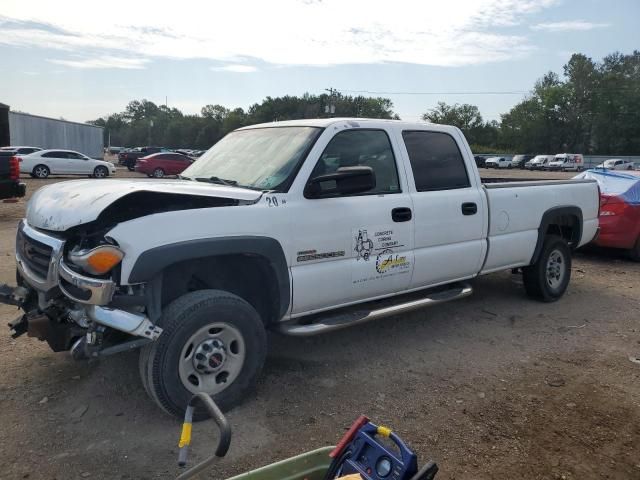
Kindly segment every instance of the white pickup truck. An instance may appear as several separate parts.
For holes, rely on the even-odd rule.
[[[18,287],[3,286],[0,296],[5,303],[19,304],[26,313],[11,324],[14,337],[25,332],[48,342],[55,351],[70,350],[76,358],[93,358],[139,347],[141,379],[150,397],[169,413],[180,416],[193,392],[207,391],[226,409],[240,401],[259,375],[266,353],[266,329],[303,337],[471,294],[468,279],[508,268],[522,272],[527,295],[543,301],[555,301],[564,294],[571,276],[571,250],[591,241],[598,229],[598,187],[594,181],[527,181],[483,184],[466,140],[457,128],[432,124],[360,119],[321,119],[292,121],[246,127],[228,134],[175,180],[118,179],[99,182],[83,180],[63,182],[44,187],[34,194],[17,234],[16,252]]]

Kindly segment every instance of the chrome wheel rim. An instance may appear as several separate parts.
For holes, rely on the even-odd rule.
[[[564,256],[562,252],[558,250],[553,250],[548,257],[546,268],[546,276],[547,284],[553,289],[557,289],[563,282],[565,274],[565,264],[566,264]]]
[[[46,178],[47,176],[47,172],[46,168],[42,167],[40,167],[35,169],[35,175],[40,178]]]
[[[162,178],[164,176],[164,172],[162,170],[158,169],[155,169],[153,173],[154,177],[158,178]]]
[[[210,395],[214,395],[221,392],[233,383],[239,375],[244,363],[246,355],[245,342],[240,332],[234,327],[225,323],[212,323],[195,332],[184,345],[179,360],[179,376],[185,388],[193,393],[204,392]]]

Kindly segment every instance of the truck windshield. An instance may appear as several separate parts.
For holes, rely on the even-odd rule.
[[[203,181],[211,179],[213,183],[221,183],[223,178],[225,184],[261,190],[285,190],[289,185],[299,166],[319,135],[322,129],[314,127],[271,127],[236,131],[229,134],[217,143],[182,173],[181,177]]]

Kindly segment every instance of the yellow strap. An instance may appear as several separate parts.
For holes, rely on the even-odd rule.
[[[377,434],[378,434],[384,437],[389,437],[392,432],[391,429],[383,426],[378,426],[377,430]]]
[[[191,436],[192,428],[192,424],[190,423],[183,423],[182,431],[181,434],[179,442],[179,447],[182,448],[182,447],[190,445]]]

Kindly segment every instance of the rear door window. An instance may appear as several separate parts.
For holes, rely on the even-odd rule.
[[[470,183],[462,155],[455,140],[448,134],[440,132],[420,131],[403,131],[402,135],[407,150],[415,181],[416,191],[426,191],[456,189],[470,187]]]
[[[42,157],[47,158],[59,158],[64,159],[68,158],[67,153],[68,152],[58,151],[50,151],[52,152],[47,152],[42,155]]]

